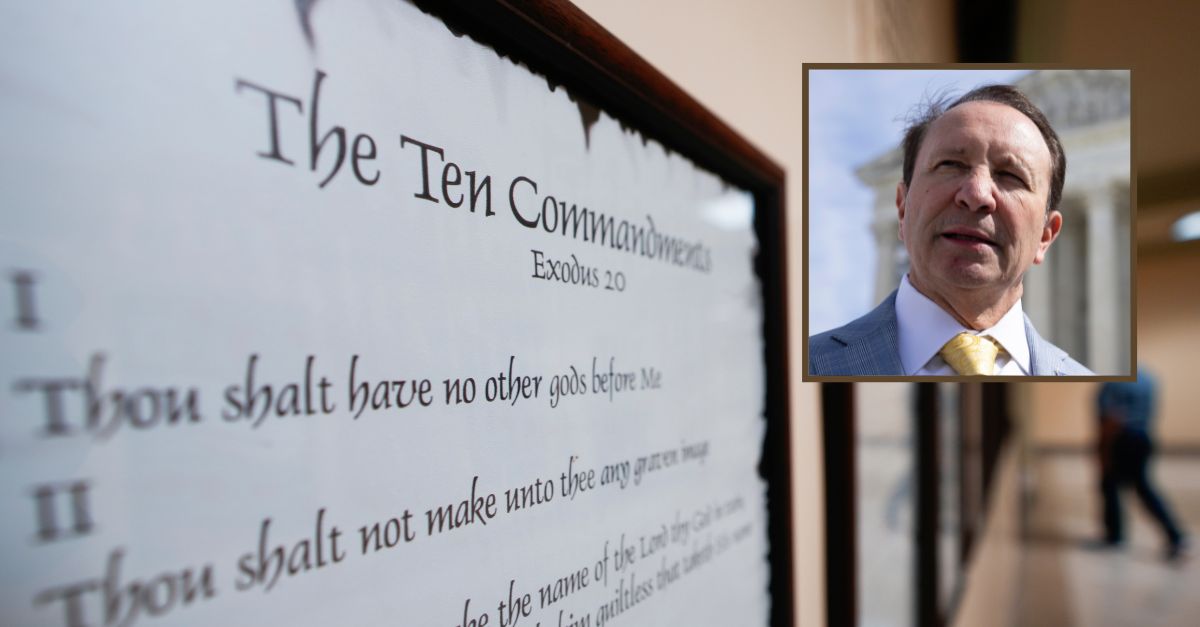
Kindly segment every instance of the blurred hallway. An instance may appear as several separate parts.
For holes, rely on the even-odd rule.
[[[1171,565],[1163,561],[1163,536],[1130,490],[1123,494],[1128,535],[1124,549],[1101,549],[1091,543],[1103,534],[1098,519],[1100,504],[1094,459],[1084,451],[1059,451],[1031,452],[1026,477],[1026,515],[1017,598],[1016,624],[1034,626],[1081,626],[1096,627],[1138,625],[1174,626],[1197,625],[1200,615],[1200,565],[1195,553],[1195,534],[1200,528],[1200,456],[1179,454],[1157,457],[1151,473],[1192,538],[1191,558]]]

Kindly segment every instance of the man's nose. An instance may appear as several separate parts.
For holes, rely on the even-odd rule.
[[[965,174],[961,181],[955,199],[957,206],[970,211],[981,210],[990,212],[996,209],[995,189],[994,182],[989,171],[985,168],[974,168]]]

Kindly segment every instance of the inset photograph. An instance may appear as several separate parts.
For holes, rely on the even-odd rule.
[[[1132,277],[1131,71],[1123,69],[1034,69],[1011,66],[898,66],[813,64],[805,66],[805,380],[1037,379],[1054,380],[1130,379],[1134,372]]]

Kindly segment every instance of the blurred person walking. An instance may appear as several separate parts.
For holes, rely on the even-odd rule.
[[[1102,386],[1097,399],[1099,426],[1098,452],[1101,469],[1101,489],[1103,500],[1104,543],[1109,546],[1120,546],[1124,540],[1122,510],[1119,491],[1124,484],[1132,485],[1146,510],[1162,528],[1166,541],[1165,557],[1169,562],[1184,558],[1188,542],[1171,513],[1169,507],[1150,480],[1148,469],[1154,450],[1152,427],[1156,406],[1157,383],[1154,377],[1139,364],[1136,382],[1106,382]]]

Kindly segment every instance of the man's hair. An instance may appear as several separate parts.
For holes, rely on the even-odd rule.
[[[1049,150],[1052,162],[1051,184],[1047,207],[1047,215],[1059,205],[1066,172],[1066,158],[1059,138],[1046,117],[1021,91],[1010,85],[995,84],[977,87],[951,102],[948,96],[936,96],[920,106],[918,112],[910,117],[902,142],[903,158],[903,181],[906,188],[910,187],[916,159],[925,136],[932,123],[953,108],[965,103],[982,101],[998,103],[1012,107],[1030,119],[1038,128]]]

